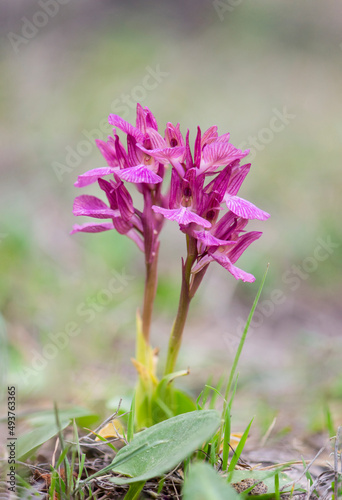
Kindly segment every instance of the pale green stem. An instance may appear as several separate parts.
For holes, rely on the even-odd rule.
[[[177,315],[172,329],[169,342],[165,373],[167,375],[174,372],[178,354],[180,347],[184,328],[188,313],[190,303],[193,296],[190,292],[191,269],[197,255],[195,238],[187,237],[188,249],[188,253],[186,261],[183,265],[182,279],[182,283],[178,309]]]
[[[144,338],[147,344],[149,344],[150,332],[150,328],[151,324],[154,301],[156,293],[157,285],[157,280],[158,276],[157,274],[158,256],[159,244],[152,262],[146,262],[146,274],[145,281],[144,298],[142,316],[142,329]]]
[[[142,332],[147,345],[149,345],[150,333],[150,329],[154,302],[156,293],[158,276],[157,273],[158,258],[159,242],[155,241],[159,234],[155,233],[153,221],[152,200],[152,194],[150,190],[146,188],[144,191],[144,208],[142,221],[144,230],[145,258],[145,270],[146,268],[144,295],[142,318]]]

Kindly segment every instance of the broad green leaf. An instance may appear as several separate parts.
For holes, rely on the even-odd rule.
[[[220,424],[220,415],[214,410],[191,412],[174,417],[153,426],[135,435],[132,441],[118,452],[112,464],[112,470],[116,472],[130,476],[130,478],[114,478],[110,480],[118,484],[126,484],[139,481],[143,481],[160,476],[169,471],[190,455],[216,432]],[[143,445],[148,445],[137,454],[136,450]],[[116,467],[116,462],[120,462],[123,458],[127,459]],[[135,453],[134,457],[130,458],[130,453]]]
[[[236,491],[229,485],[226,482],[214,469],[214,468],[207,463],[203,462],[199,462],[192,465],[190,469],[190,472],[184,483],[183,492],[183,500],[238,500],[240,497]]]
[[[157,423],[172,417],[189,412],[196,411],[196,405],[190,396],[180,390],[176,389],[171,386],[167,388],[166,392],[162,398],[158,397],[158,393],[153,395],[152,404],[152,414],[154,422]]]
[[[44,443],[53,437],[58,434],[59,430],[57,426],[56,422],[52,422],[45,425],[38,427],[33,430],[18,437],[16,445],[16,453],[18,460],[33,452],[37,448]],[[69,425],[70,421],[69,419],[61,419],[60,421],[61,431]]]
[[[196,410],[196,405],[192,398],[187,394],[181,390],[175,389],[174,391],[175,411],[176,415],[178,415],[184,413],[191,412]]]
[[[58,409],[58,413],[60,420],[70,420],[75,418],[78,422],[84,418],[92,417],[98,419],[98,416],[88,409],[81,407],[75,406],[70,408],[64,409]],[[35,412],[25,415],[25,420],[34,426],[39,426],[46,425],[51,423],[55,423],[56,419],[54,408],[50,410],[44,410],[37,412]],[[20,416],[18,414],[18,419]]]

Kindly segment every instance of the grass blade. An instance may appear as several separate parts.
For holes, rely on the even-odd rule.
[[[248,425],[241,438],[237,447],[230,463],[228,467],[228,478],[228,482],[232,481],[231,480],[232,474],[238,461],[240,457],[246,442],[254,417],[253,418]]]
[[[211,400],[209,405],[209,409],[215,409],[215,406],[218,395],[221,394],[220,392],[224,382],[225,377],[222,375],[219,380],[216,386],[216,390],[212,395]]]
[[[229,446],[231,430],[231,423],[230,410],[229,406],[228,406],[225,417],[224,428],[223,446],[222,459],[222,470],[225,471],[227,470],[229,453],[230,448]]]
[[[158,486],[157,494],[160,495],[163,489],[165,481],[165,477],[164,477],[160,479]]]
[[[310,486],[312,486],[313,482],[314,482],[311,474],[309,470],[306,470],[305,475],[307,479],[309,482]],[[305,470],[308,467],[306,467],[307,465],[303,457],[301,457],[302,459],[303,465]]]
[[[138,482],[131,484],[127,493],[124,498],[124,500],[137,500],[140,498],[140,494],[146,482],[147,481],[140,481],[142,482]]]
[[[66,492],[68,492],[68,488],[71,471],[70,470],[70,465],[67,456],[68,449],[65,445],[62,427],[60,421],[58,409],[56,401],[54,404],[54,411],[58,432],[59,440],[61,448],[61,453],[60,457],[58,461],[59,465],[63,462],[65,474],[63,483]]]
[[[329,407],[327,403],[325,406],[325,415],[326,425],[329,435],[330,438],[334,437],[336,433],[335,434],[335,429],[331,412]]]
[[[241,353],[246,339],[248,330],[260,297],[265,282],[269,267],[269,264],[268,264],[262,280],[257,293],[251,309],[241,338],[234,359],[231,371],[229,377],[225,393],[224,404],[222,412],[222,420],[224,423],[228,404],[228,399],[235,374]],[[223,426],[221,425],[218,442],[218,446],[220,446],[222,440]],[[219,453],[219,449],[218,447],[217,453]]]
[[[209,386],[211,385],[212,379],[212,375],[210,375],[207,380],[207,383],[206,383],[202,392],[202,407],[204,407],[206,403],[210,393],[210,389]]]
[[[239,360],[246,338],[247,334],[251,321],[259,300],[265,282],[269,267],[269,264],[268,264],[261,283],[254,301],[246,323],[239,345],[234,359],[227,386],[225,394],[225,400],[227,401],[235,374],[236,370]]]
[[[64,461],[67,454],[69,450],[67,449],[69,448],[64,448],[64,449],[61,453],[56,464],[54,468],[57,470]]]
[[[275,486],[275,498],[276,500],[280,500],[279,482],[279,473],[276,473],[274,478]]]
[[[135,395],[134,393],[132,400],[130,411],[128,418],[127,431],[127,441],[130,442],[133,438],[134,434],[134,430],[135,410]]]

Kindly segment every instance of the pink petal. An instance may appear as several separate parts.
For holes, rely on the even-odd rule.
[[[95,224],[91,222],[81,225],[75,224],[70,234],[74,234],[78,232],[96,233],[114,229],[113,223],[112,222],[108,223]]]
[[[230,133],[227,133],[222,135],[217,138],[217,142],[228,142],[230,138]]]
[[[241,159],[248,154],[248,151],[243,152],[235,147],[230,143],[222,142],[217,141],[204,147],[203,151],[203,155],[204,167],[207,168],[213,166],[219,166],[226,165],[237,159]]]
[[[118,136],[116,134],[115,136],[115,148],[117,160],[119,164],[120,168],[126,168],[132,164],[129,163],[129,159],[126,151],[124,147],[121,143]]]
[[[190,133],[188,129],[186,137],[186,143],[185,156],[186,166],[187,170],[188,170],[194,167],[194,165],[189,142],[189,137]]]
[[[89,216],[97,218],[109,218],[121,216],[119,210],[113,210],[108,207],[103,201],[98,198],[94,196],[88,195],[82,195],[74,199],[73,212],[74,216]]]
[[[195,141],[194,150],[194,162],[197,168],[201,167],[200,166],[202,153],[201,133],[201,130],[199,126],[197,128],[197,133]]]
[[[236,244],[236,242],[234,241],[228,241],[219,239],[212,235],[210,232],[206,231],[193,231],[193,233],[194,237],[206,246],[210,247],[211,246],[221,246],[225,245]]]
[[[100,168],[96,168],[89,171],[83,174],[78,176],[78,180],[73,184],[77,187],[84,187],[89,185],[95,182],[100,178],[103,176],[112,174],[118,170],[117,168],[109,167],[104,167]]]
[[[213,229],[213,231],[216,237],[219,238],[223,239],[227,239],[231,233],[235,230],[237,217],[236,216],[233,212],[229,211],[228,211],[217,221]],[[246,224],[249,222],[247,221],[244,223]]]
[[[126,236],[130,238],[138,247],[143,253],[145,250],[144,246],[144,242],[134,229],[130,229],[126,234]]]
[[[220,204],[221,203],[226,193],[229,183],[231,175],[231,170],[230,166],[226,166],[205,188],[205,193],[216,193],[217,198]]]
[[[115,146],[115,142],[113,138],[109,136],[108,142],[103,141],[99,139],[95,140],[97,146],[109,165],[111,167],[119,166],[119,164],[117,160]]]
[[[134,166],[138,165],[143,163],[144,154],[142,152],[137,146],[138,145],[134,137],[130,136],[127,136],[127,151],[128,166]],[[127,167],[127,165],[123,165],[122,169]]]
[[[167,125],[165,132],[165,139],[167,143],[170,147],[183,146],[184,146],[184,140],[180,131],[180,124],[178,123],[175,127],[172,123],[168,122]]]
[[[171,208],[176,207],[180,205],[181,197],[181,179],[179,175],[178,174],[176,169],[172,169],[171,174],[170,190],[169,199],[169,207]]]
[[[114,114],[110,114],[108,120],[109,124],[111,124],[117,127],[125,133],[134,136],[137,141],[142,142],[144,138],[144,134],[137,128],[132,125],[123,119],[119,116]]]
[[[195,223],[202,226],[206,228],[211,228],[211,223],[196,214],[190,210],[186,207],[181,207],[177,209],[166,209],[156,206],[151,206],[155,213],[160,213],[166,218],[170,220],[176,220],[179,224],[183,225],[187,225],[191,223]]]
[[[253,282],[255,281],[255,277],[251,274],[239,268],[232,264],[228,264],[226,268],[237,280],[241,280],[244,282]]]
[[[166,147],[162,149],[155,149],[149,150],[138,144],[139,149],[143,151],[147,155],[151,156],[161,163],[166,163],[170,162],[171,159],[182,157],[185,150],[185,147],[176,147],[172,148]]]
[[[161,149],[165,148],[166,144],[166,142],[164,138],[155,130],[152,128],[151,127],[148,131],[148,133],[151,143],[152,149]]]
[[[146,131],[146,119],[144,109],[139,102],[138,104],[137,102],[136,117],[136,128],[143,132],[145,135]]]
[[[230,210],[235,214],[246,219],[254,219],[265,220],[271,216],[268,213],[263,211],[250,202],[239,197],[235,196],[231,196],[227,194],[224,199],[229,210]]]
[[[227,256],[217,251],[213,253],[211,253],[211,254],[214,259],[223,267],[229,271],[234,277],[235,278],[239,280],[240,279],[245,282],[253,282],[255,281],[255,277],[251,274],[246,272],[239,268],[234,265]]]
[[[201,144],[202,150],[204,146],[209,144],[217,140],[218,136],[217,130],[217,126],[211,126],[210,128],[205,131],[202,137],[201,142]]]
[[[212,256],[207,254],[204,257],[200,258],[200,259],[191,270],[192,273],[195,274],[202,270],[203,268],[209,264],[214,260]]]
[[[260,238],[262,234],[262,232],[252,231],[251,232],[243,234],[244,235],[240,236],[235,246],[231,249],[229,249],[229,257],[232,263],[235,263],[249,246],[250,244]]]
[[[151,130],[152,129],[157,130],[158,130],[158,126],[157,121],[153,114],[148,107],[145,107],[144,110],[146,117],[146,122],[147,128],[151,129],[148,131],[149,135]]]
[[[231,195],[236,195],[238,192],[242,184],[250,169],[251,165],[252,164],[246,164],[238,168],[236,174],[233,169],[233,173],[234,172],[230,180],[227,191]]]
[[[143,183],[156,184],[162,182],[162,178],[156,174],[149,168],[143,165],[138,165],[130,168],[122,169],[116,173],[120,178],[129,182],[136,183]]]

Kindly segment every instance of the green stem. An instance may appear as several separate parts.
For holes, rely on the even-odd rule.
[[[167,360],[166,362],[165,375],[167,375],[174,372],[178,354],[182,340],[182,336],[191,300],[193,296],[190,292],[191,269],[197,255],[196,242],[193,238],[187,236],[188,255],[185,264],[183,262],[182,283],[180,296],[177,315],[172,329],[169,342]]]
[[[158,258],[159,244],[152,262],[146,262],[146,272],[145,283],[144,296],[142,316],[142,329],[144,338],[147,344],[149,344],[150,332],[150,328],[151,324],[154,301],[156,293],[157,285],[157,272]]]
[[[147,345],[149,345],[150,333],[150,329],[154,302],[156,293],[158,276],[157,275],[158,254],[159,248],[158,234],[154,226],[154,214],[152,210],[153,200],[152,198],[153,194],[147,187],[143,190],[144,200],[144,207],[142,219],[144,234],[145,256],[145,266],[146,270],[142,319],[142,332]]]

